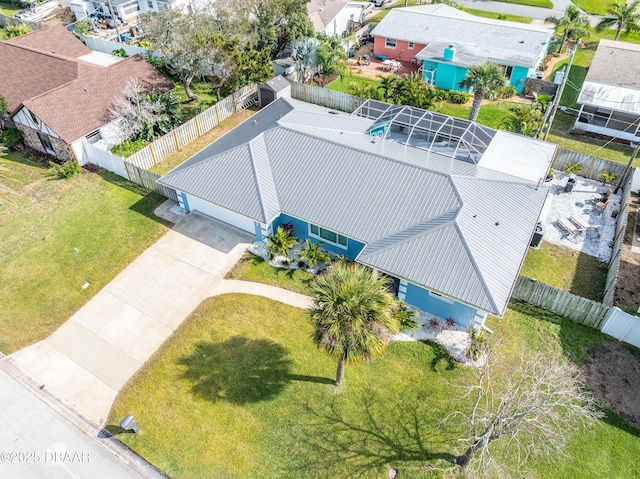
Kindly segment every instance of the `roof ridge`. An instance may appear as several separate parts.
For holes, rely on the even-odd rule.
[[[19,44],[11,43],[8,41],[1,41],[0,43],[11,47],[26,50],[35,53],[62,60],[77,63],[78,59],[73,57],[69,57],[50,52],[45,51],[35,48]]]
[[[473,266],[474,271],[476,271],[477,277],[488,300],[490,301],[492,309],[495,311],[500,311],[491,292],[486,282],[483,274],[471,250],[464,234],[460,226],[457,221],[454,221],[454,226],[459,235],[461,242],[467,253],[469,260]]]
[[[248,143],[248,147],[251,164],[254,175],[263,216],[265,222],[269,221],[270,217],[270,212],[268,212],[265,203],[264,190],[270,186],[272,186],[278,204],[276,209],[280,210],[280,203],[277,190],[275,186],[275,182],[267,149],[267,144],[265,138],[264,131],[257,136],[251,139]],[[257,167],[256,162],[256,157],[254,154],[254,143],[259,142],[264,146],[266,154],[264,159],[267,165],[268,178],[263,175]],[[268,185],[268,183],[270,179],[271,185]]]
[[[397,231],[381,238],[376,239],[375,241],[367,245],[361,254],[362,257],[365,257],[369,254],[374,254],[414,239],[419,236],[436,231],[439,229],[454,223],[462,205],[461,203],[456,209],[445,212],[436,217],[427,220],[410,226],[403,230]]]

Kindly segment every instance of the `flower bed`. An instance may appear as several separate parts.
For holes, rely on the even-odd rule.
[[[308,262],[300,257],[300,253],[305,247],[305,241],[300,241],[293,246],[289,252],[289,257],[279,255],[269,258],[268,249],[264,242],[256,242],[248,248],[249,252],[264,259],[266,262],[275,267],[287,269],[299,269],[307,272],[311,274],[316,275],[325,270],[328,264],[319,261],[313,268],[309,267]],[[338,258],[337,254],[324,250],[330,257],[332,262]]]

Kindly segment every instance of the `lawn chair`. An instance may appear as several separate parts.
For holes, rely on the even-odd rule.
[[[563,233],[563,236],[567,236],[570,239],[577,244],[580,237],[580,232],[583,230],[576,227],[569,219],[563,218],[559,218],[556,223]]]
[[[606,202],[599,202],[595,204],[592,210],[594,212],[596,212],[601,215],[605,210],[609,203],[608,199]]]
[[[571,223],[573,223],[577,228],[579,230],[586,232],[587,236],[591,239],[601,236],[599,234],[599,225],[592,225],[587,222],[579,216],[571,216],[569,219]]]
[[[612,192],[610,188],[609,188],[602,194],[596,194],[591,198],[594,199],[596,203],[600,202],[604,203],[604,202],[608,201],[609,197],[610,196]]]

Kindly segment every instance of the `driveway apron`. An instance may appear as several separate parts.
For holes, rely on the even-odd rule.
[[[209,296],[226,273],[239,259],[253,240],[251,235],[193,211],[184,217],[156,243],[149,248],[48,338],[6,357],[41,386],[85,418],[99,425],[104,424],[116,395],[129,379],[205,297]]]

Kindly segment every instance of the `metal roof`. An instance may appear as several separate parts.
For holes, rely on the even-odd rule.
[[[266,85],[270,89],[275,92],[279,92],[285,89],[291,85],[282,75],[277,75],[259,86],[263,89]]]
[[[375,36],[410,41],[427,46],[417,56],[422,59],[441,60],[446,46],[451,45],[456,47],[456,57],[453,63],[466,66],[491,60],[506,64],[530,67],[535,66],[545,50],[553,32],[550,28],[478,17],[442,4],[392,9],[373,30],[371,34]]]
[[[593,81],[585,80],[581,88],[577,103],[590,105],[609,110],[614,110],[636,114],[640,114],[640,88],[633,88],[615,85],[601,83]]]
[[[216,141],[208,148],[209,158],[177,168],[160,179],[161,183],[196,196],[266,224],[282,212],[333,230],[367,244],[358,261],[495,314],[503,314],[545,199],[547,189],[534,183],[434,152],[360,133],[327,128],[332,117],[341,128],[345,117],[360,123],[356,130],[366,128],[374,120],[329,114],[324,108],[324,116],[312,111],[286,115],[277,120],[273,112],[284,108],[275,104],[290,102],[280,99],[253,117],[273,108],[264,115],[274,120],[270,129],[256,128],[254,136],[242,145],[227,150],[232,141],[223,141],[221,153],[215,154]],[[247,128],[241,125],[238,129],[240,137],[246,139]],[[487,134],[490,142],[499,136],[479,129]],[[414,111],[414,118],[423,117]],[[258,118],[259,126],[265,118]]]

